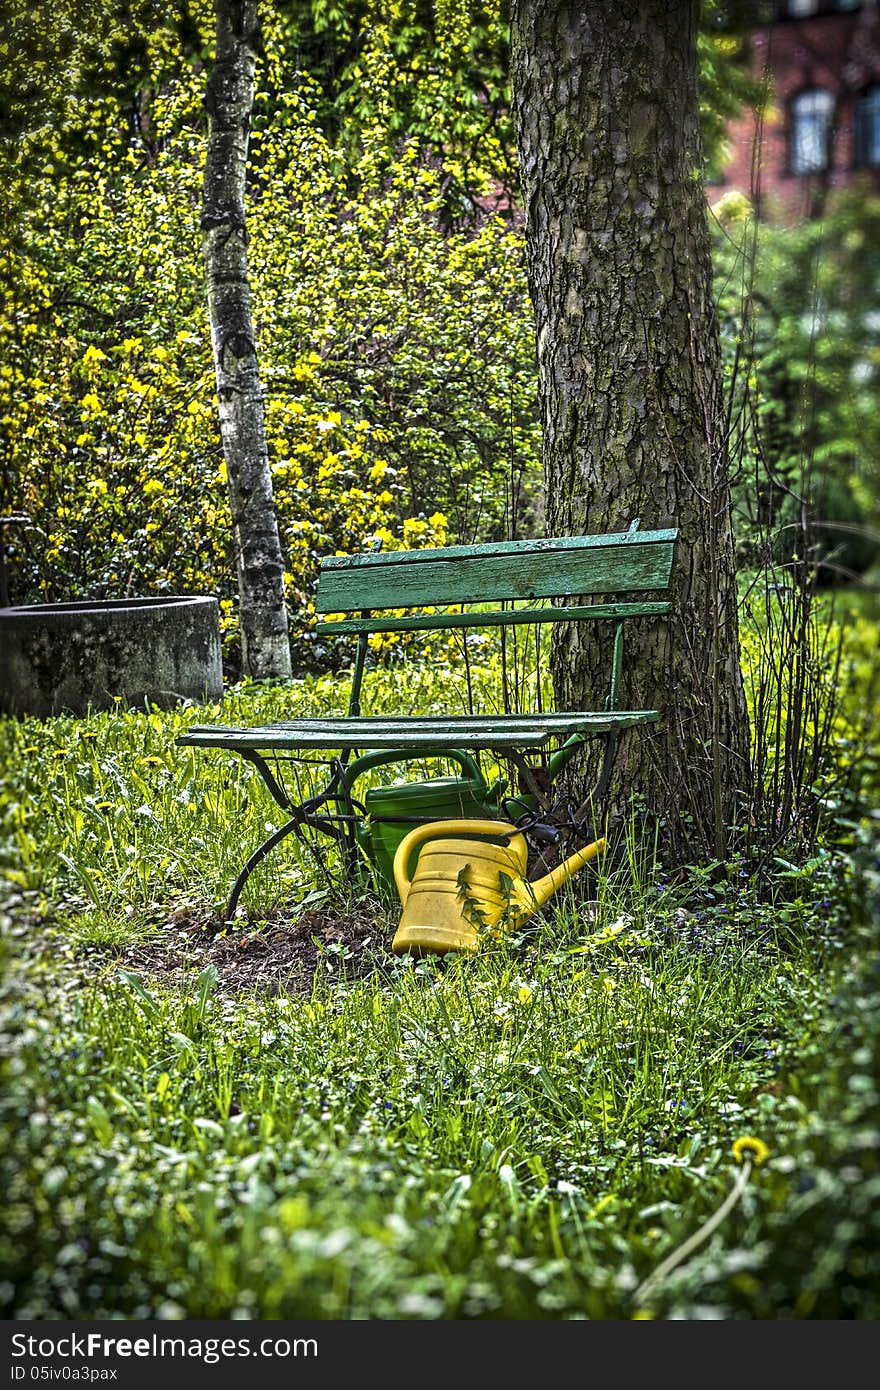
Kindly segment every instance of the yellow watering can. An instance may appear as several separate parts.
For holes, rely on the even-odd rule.
[[[516,929],[607,845],[604,839],[591,843],[534,883],[525,879],[529,849],[525,837],[514,825],[493,820],[454,819],[421,824],[403,838],[394,856],[393,871],[403,910],[392,944],[393,952],[417,954],[477,951],[480,930]],[[424,846],[411,877],[409,864],[419,846]]]

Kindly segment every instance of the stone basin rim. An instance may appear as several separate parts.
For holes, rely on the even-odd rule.
[[[216,597],[208,595],[170,595],[121,599],[65,601],[0,607],[0,618],[38,616],[42,614],[121,612],[128,610],[142,610],[173,605],[189,604],[200,605],[218,603]]]
[[[201,703],[222,701],[223,683],[219,598],[210,594],[165,594],[0,607],[0,715],[45,718],[66,712],[82,717],[90,710],[110,709],[122,701],[129,709],[153,704],[165,709],[186,700]]]

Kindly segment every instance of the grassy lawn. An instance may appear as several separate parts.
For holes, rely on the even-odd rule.
[[[331,853],[320,858],[290,842],[252,878],[235,931],[215,934],[231,875],[275,820],[267,793],[240,760],[173,747],[183,725],[218,718],[218,708],[5,722],[0,728],[3,902],[2,1315],[7,1318],[250,1318],[381,1319],[877,1318],[880,1314],[880,1186],[877,1046],[880,1035],[877,823],[869,774],[856,795],[830,797],[820,848],[807,858],[782,845],[771,859],[734,859],[723,876],[698,867],[672,878],[653,864],[636,826],[589,883],[590,911],[577,879],[520,932],[489,941],[476,957],[415,960],[390,952],[396,913],[346,879]],[[340,708],[338,678],[296,681],[292,690],[238,687],[226,695],[223,720],[249,722]],[[840,761],[850,761],[871,687],[877,629],[868,616],[852,620],[839,739]],[[427,662],[405,680],[413,705],[442,713],[449,689],[443,667]],[[383,667],[368,676],[376,707],[401,708],[403,676]],[[736,1187],[736,1200],[713,1229],[713,1218]]]

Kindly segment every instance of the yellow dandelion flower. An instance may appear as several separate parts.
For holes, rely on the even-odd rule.
[[[760,1138],[749,1136],[743,1136],[734,1141],[732,1148],[733,1153],[738,1162],[742,1162],[747,1153],[752,1157],[756,1166],[760,1165],[770,1154],[770,1149]]]

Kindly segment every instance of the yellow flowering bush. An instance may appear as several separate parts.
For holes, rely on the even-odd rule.
[[[309,645],[319,558],[361,549],[373,536],[398,549],[506,534],[513,490],[538,475],[533,353],[520,236],[493,218],[473,234],[450,234],[440,223],[437,178],[408,147],[391,167],[377,137],[346,172],[314,119],[314,91],[305,83],[285,93],[271,17],[251,145],[248,217],[250,273],[271,468],[294,635]],[[70,97],[64,121],[23,135],[9,199],[19,223],[5,231],[1,272],[7,292],[0,308],[0,508],[29,518],[5,536],[13,603],[160,592],[217,592],[229,634],[235,628],[235,570],[224,461],[218,428],[198,226],[204,149],[200,121],[205,73],[187,70],[153,94],[148,139],[132,132],[121,104],[108,95],[91,103]],[[73,136],[95,133],[82,147]]]

